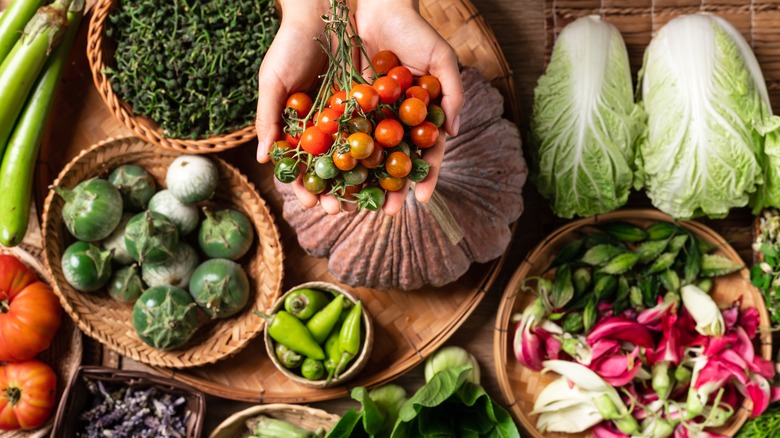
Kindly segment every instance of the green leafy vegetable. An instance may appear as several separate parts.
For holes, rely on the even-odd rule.
[[[748,420],[734,438],[776,438],[780,437],[780,406],[776,405],[770,407],[759,417]]]
[[[751,194],[763,183],[762,156],[764,138],[756,132],[770,120],[771,112],[767,91],[760,68],[749,46],[739,32],[725,20],[714,15],[698,14],[678,17],[663,27],[653,39],[647,49],[641,74],[641,97],[648,119],[647,131],[638,140],[636,189],[644,186],[654,206],[678,219],[704,215],[723,218],[732,207],[747,206]]]
[[[536,88],[531,124],[531,139],[535,168],[532,176],[541,194],[550,200],[555,214],[561,217],[585,216],[611,211],[625,204],[633,181],[633,143],[641,129],[644,116],[634,103],[631,76],[625,44],[618,30],[598,17],[591,16],[581,18],[566,26],[557,39],[550,63]]]

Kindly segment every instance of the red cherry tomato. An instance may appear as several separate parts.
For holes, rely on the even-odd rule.
[[[341,115],[339,112],[331,108],[326,108],[321,112],[320,112],[317,118],[317,126],[325,133],[330,135],[335,134],[338,130],[339,125],[338,123],[338,119]]]
[[[412,97],[405,100],[400,105],[398,113],[401,121],[408,126],[416,126],[425,120],[427,113],[427,108],[424,102],[417,98]]]
[[[334,110],[341,114],[345,112],[346,108],[346,104],[347,96],[346,92],[342,90],[335,93],[330,97],[329,102],[329,107]]]
[[[395,79],[404,90],[412,86],[413,84],[413,77],[410,70],[403,66],[398,66],[391,69],[387,74],[388,77]]]
[[[403,125],[396,120],[390,119],[386,119],[379,122],[376,127],[374,134],[377,143],[386,148],[390,148],[396,146],[402,141],[404,133]]]
[[[430,102],[430,97],[427,91],[423,88],[419,86],[412,86],[405,91],[406,98],[414,97],[419,99],[423,101],[427,107]]]
[[[300,144],[305,151],[315,156],[321,155],[328,152],[333,142],[331,135],[324,132],[317,126],[306,128],[301,137]]]
[[[400,64],[398,57],[391,51],[384,50],[378,52],[372,57],[371,62],[378,75],[386,74],[393,68]]]
[[[401,190],[405,186],[406,180],[402,178],[400,178],[389,176],[391,177],[380,178],[379,181],[380,186],[385,190],[393,192]]]
[[[418,85],[427,91],[431,99],[436,99],[440,96],[441,92],[441,85],[439,81],[435,76],[429,75],[423,75],[416,81]]]
[[[397,178],[404,178],[412,171],[412,162],[409,156],[400,151],[396,151],[389,154],[385,162],[385,169],[390,176]]]
[[[352,88],[348,94],[348,99],[355,99],[358,105],[359,105],[363,112],[367,113],[376,109],[379,103],[379,96],[376,90],[368,84],[358,84]]]
[[[294,147],[297,147],[300,141],[300,135],[302,134],[299,134],[294,137],[288,133],[285,133],[285,140],[289,143]],[[307,120],[305,124],[305,128],[309,128],[309,127],[313,126],[311,120]],[[298,126],[302,126],[301,122]]]
[[[361,164],[368,169],[372,169],[380,167],[384,163],[385,155],[385,150],[381,147],[375,147],[373,152],[369,157],[360,160],[360,164]]]
[[[299,117],[303,117],[309,113],[313,105],[312,98],[305,93],[301,92],[297,92],[290,95],[287,100],[286,105],[287,108],[292,108],[296,110]]]
[[[438,138],[439,132],[438,128],[434,124],[429,121],[424,121],[411,129],[410,135],[412,143],[420,148],[427,148],[433,146],[436,142]]]
[[[400,97],[402,93],[402,89],[396,80],[388,76],[384,76],[377,79],[371,86],[377,91],[381,103],[386,104],[391,104],[397,101]]]

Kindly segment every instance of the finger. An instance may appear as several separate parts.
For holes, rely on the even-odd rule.
[[[416,184],[415,189],[415,195],[417,200],[422,203],[427,203],[430,199],[435,189],[446,146],[446,136],[440,132],[436,144],[424,152],[423,158],[430,166],[429,172],[426,178],[422,181]]]
[[[431,66],[431,74],[435,76],[439,79],[442,90],[442,101],[441,105],[446,117],[445,128],[446,132],[451,136],[456,136],[459,130],[460,120],[460,115],[464,102],[464,92],[457,61],[457,57],[454,51],[446,42],[442,40],[435,49],[437,54],[434,59]]]
[[[282,120],[281,115],[287,96],[284,85],[279,78],[265,63],[273,61],[266,58],[260,69],[258,77],[259,89],[258,94],[257,115],[255,124],[258,137],[257,161],[264,164],[270,160],[268,153],[272,143],[280,138],[282,133],[281,124]]]
[[[326,194],[320,196],[320,202],[321,206],[325,212],[331,215],[338,214],[341,210],[341,204],[339,200],[333,195]]]
[[[397,215],[400,212],[404,205],[407,194],[408,195],[410,184],[410,182],[407,178],[405,185],[401,190],[393,192],[388,192],[386,196],[386,200],[383,208],[383,212],[388,215],[393,216]]]
[[[295,195],[297,196],[301,204],[305,208],[312,208],[316,206],[319,201],[318,196],[313,194],[307,190],[303,187],[302,177],[298,177],[292,184]]]

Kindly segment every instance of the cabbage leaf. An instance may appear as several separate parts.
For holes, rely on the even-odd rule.
[[[564,28],[557,39],[549,65],[535,88],[535,96],[531,124],[531,152],[534,158],[532,177],[542,195],[549,200],[556,215],[567,219],[576,215],[585,216],[611,211],[626,203],[633,181],[634,141],[643,128],[644,115],[634,102],[631,73],[625,44],[617,28],[595,16],[588,16],[576,20]]]
[[[748,44],[737,30],[724,19],[710,14],[696,14],[675,18],[661,29],[647,48],[640,77],[642,103],[648,117],[647,128],[638,142],[636,188],[644,186],[649,197],[657,208],[677,218],[687,218],[704,215],[716,218],[725,216],[731,208],[745,206],[753,195],[755,204],[764,202],[758,190],[763,183],[765,134],[772,130],[771,108],[765,83],[758,63]]]

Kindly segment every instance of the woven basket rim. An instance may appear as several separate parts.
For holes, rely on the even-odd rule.
[[[694,232],[699,237],[707,237],[718,242],[718,249],[730,258],[743,262],[734,249],[721,235],[702,223],[692,220],[677,220],[660,211],[652,209],[622,209],[610,213],[583,218],[569,222],[557,228],[535,246],[521,262],[508,282],[499,304],[494,331],[494,358],[496,375],[501,392],[513,416],[532,437],[543,437],[536,429],[535,424],[531,422],[528,412],[522,410],[516,398],[516,391],[510,381],[507,369],[508,361],[515,360],[506,347],[509,343],[509,337],[513,335],[513,325],[510,321],[518,294],[518,286],[534,267],[534,262],[543,254],[549,252],[551,243],[566,235],[573,233],[580,228],[601,223],[619,220],[632,221],[663,221],[675,223]],[[748,282],[749,287],[746,293],[753,295],[760,318],[760,329],[768,328],[768,313],[761,294]],[[772,349],[772,335],[766,330],[761,330],[757,340],[760,344],[759,354],[766,359],[771,359]],[[747,418],[745,404],[750,402],[746,399],[742,407],[727,425],[728,431],[732,433],[739,429]],[[748,268],[744,267],[737,273],[743,277],[746,273]],[[537,376],[538,372],[527,371]]]
[[[248,327],[243,338],[237,342],[233,340],[227,350],[194,358],[190,355],[182,358],[182,353],[196,346],[191,344],[183,350],[164,352],[152,348],[141,341],[133,339],[131,347],[121,346],[110,336],[88,321],[74,308],[68,295],[61,287],[65,280],[56,275],[52,262],[51,245],[46,245],[43,256],[47,272],[52,279],[52,288],[58,296],[64,309],[82,331],[105,346],[120,354],[149,365],[176,368],[184,368],[210,364],[237,354],[251,342],[264,330],[265,322],[260,318]],[[264,297],[273,302],[281,292],[283,276],[283,254],[279,231],[274,219],[265,202],[253,184],[234,167],[218,157],[211,157],[218,165],[239,181],[242,186],[247,188],[247,193],[253,194],[257,204],[256,208],[262,211],[262,217],[258,218],[250,214],[258,238],[261,232],[256,222],[260,222],[271,242],[263,240],[256,251],[269,248],[274,259],[266,263],[270,266],[274,266],[275,270],[263,276],[271,276],[269,285],[264,280],[262,284],[270,287],[272,296]],[[64,178],[87,157],[104,149],[136,144],[153,147],[147,142],[134,136],[104,140],[84,150],[64,167],[51,186],[59,186]],[[44,203],[42,234],[44,242],[49,242],[51,237],[49,233],[52,205],[57,195],[51,189]],[[259,289],[260,284],[254,284],[253,289],[256,295],[254,301],[250,300],[249,306],[264,298]],[[217,325],[234,323],[239,316],[211,323]],[[152,351],[160,357],[156,359],[140,353],[144,351]],[[181,151],[166,151],[167,155],[181,154]],[[61,232],[67,233],[63,228]]]
[[[202,139],[185,139],[165,137],[161,132],[158,125],[145,117],[136,115],[132,110],[129,104],[122,100],[115,92],[108,77],[104,71],[107,66],[105,59],[105,46],[108,39],[106,35],[106,20],[114,5],[119,0],[98,0],[89,23],[87,47],[87,56],[95,87],[103,101],[113,116],[117,120],[139,137],[161,148],[194,154],[214,153],[234,148],[256,138],[256,129],[254,123],[233,132],[217,135]]]
[[[324,426],[330,427],[338,421],[340,417],[320,409],[300,405],[279,403],[256,405],[232,414],[220,423],[210,434],[208,438],[215,438],[228,428],[238,423],[242,423],[247,419],[263,414],[281,411],[290,411],[299,412],[309,418],[314,418]]]

